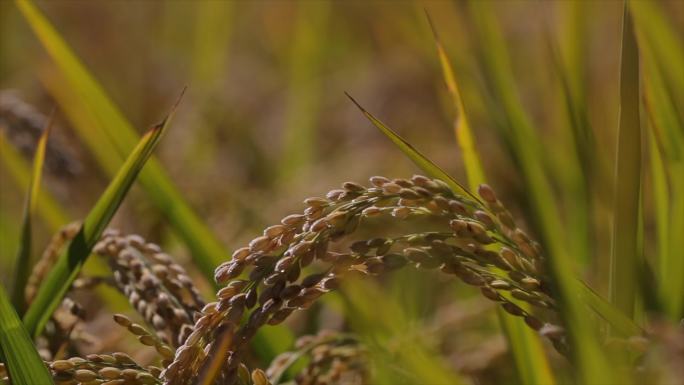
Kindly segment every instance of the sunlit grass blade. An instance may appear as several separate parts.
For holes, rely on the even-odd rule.
[[[84,138],[96,160],[112,176],[138,141],[139,137],[135,130],[110,99],[96,80],[89,72],[46,18],[30,0],[16,0],[15,3],[38,38],[54,61],[66,81],[72,97],[67,101],[56,98],[62,108],[72,120],[80,136]],[[188,246],[197,265],[211,283],[214,267],[225,258],[226,252],[220,243],[207,227],[191,209],[162,167],[154,158],[140,175],[141,184],[152,200],[167,217],[170,224],[177,232]],[[82,120],[74,117],[79,114],[85,116]],[[75,109],[78,113],[68,112]]]
[[[29,334],[11,304],[4,287],[0,284],[0,353],[2,353],[2,359],[6,364],[12,384],[17,385],[53,384],[52,378],[47,368],[38,353]]]
[[[467,196],[479,202],[480,200],[472,193],[414,147],[398,134],[367,111],[352,97],[348,94],[346,94],[353,103],[357,106],[370,122],[384,134],[411,160],[421,169],[431,177],[440,179],[446,183],[455,191],[465,196]]]
[[[21,316],[25,310],[25,305],[24,290],[32,265],[32,219],[35,213],[41,182],[43,166],[45,159],[45,153],[48,139],[54,119],[55,112],[53,111],[46,126],[38,141],[34,155],[30,182],[27,190],[21,234],[20,246],[15,261],[15,266],[14,283],[12,291],[12,301],[17,311]]]
[[[637,242],[638,238],[640,194],[641,190],[641,136],[639,106],[639,61],[636,41],[630,14],[625,6],[623,23],[620,83],[620,110],[618,134],[618,143],[615,176],[613,220],[613,233],[611,253],[610,297],[612,302],[623,312],[630,317],[634,316],[635,303],[637,295],[637,272],[641,255]]]
[[[521,322],[497,307],[498,317],[514,358],[521,383],[530,384],[551,384],[555,383],[548,361],[539,337]],[[454,123],[455,134],[461,150],[469,187],[471,191],[476,191],[478,186],[486,182],[485,174],[466,112],[454,70],[430,17],[426,10],[427,18],[433,33],[442,70],[444,79],[452,99],[457,116]]]
[[[24,322],[31,335],[38,336],[42,331],[45,324],[59,304],[91,252],[96,243],[119,207],[133,183],[145,164],[152,154],[175,112],[177,103],[166,118],[159,124],[151,128],[142,138],[91,210],[85,219],[79,232],[70,244],[63,252],[40,287],[33,302],[24,317]]]

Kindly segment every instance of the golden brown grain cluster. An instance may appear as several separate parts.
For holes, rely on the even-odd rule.
[[[146,242],[143,238],[137,235],[121,235],[118,231],[108,230],[103,235],[100,241],[94,248],[95,253],[107,258],[114,275],[114,284],[126,296],[133,307],[155,331],[156,337],[166,345],[177,346],[185,340],[194,322],[194,317],[204,305],[204,301],[185,269],[174,261],[168,254],[162,252],[158,245]]]
[[[337,288],[341,279],[348,274],[376,275],[411,265],[421,269],[438,269],[468,284],[480,287],[484,296],[499,303],[510,314],[521,317],[534,330],[544,330],[545,324],[554,319],[556,305],[545,283],[542,255],[539,246],[520,230],[489,186],[482,186],[479,192],[483,202],[457,195],[443,181],[415,175],[411,180],[373,177],[369,188],[349,181],[323,197],[307,198],[303,213],[286,216],[279,224],[267,228],[247,246],[236,250],[231,260],[220,265],[215,273],[216,281],[227,285],[217,292],[217,301],[206,305],[194,326],[194,330],[176,352],[175,359],[162,374],[166,384],[181,384],[186,378],[216,379],[229,384],[237,382],[238,370],[249,341],[261,326],[281,323],[294,311],[307,308],[322,295]],[[388,219],[392,222],[428,218],[441,224],[441,231],[417,231],[390,237],[354,238],[361,222],[374,221],[379,218]],[[549,335],[557,346],[564,346],[563,335],[556,326]],[[533,313],[527,306],[540,310]]]

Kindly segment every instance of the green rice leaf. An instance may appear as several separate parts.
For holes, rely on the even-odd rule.
[[[56,94],[55,98],[72,121],[77,132],[85,141],[101,167],[113,177],[127,155],[139,140],[139,136],[131,124],[122,114],[110,99],[95,78],[85,67],[39,9],[29,0],[16,0],[15,3],[33,31],[54,61],[66,84],[62,93]],[[213,282],[213,268],[225,258],[226,252],[218,240],[191,209],[162,167],[155,159],[151,159],[140,177],[143,188],[150,195],[151,199],[166,216],[169,222],[188,246],[197,265],[210,282]],[[64,100],[66,94],[70,99]]]
[[[6,363],[9,374],[12,384],[17,385],[53,384],[52,378],[47,368],[38,353],[29,334],[11,304],[4,287],[0,284],[0,353],[2,353],[2,361]]]
[[[618,134],[618,143],[614,190],[613,233],[611,255],[610,296],[612,302],[628,316],[633,317],[637,292],[637,274],[641,253],[638,247],[638,236],[641,181],[641,135],[639,107],[639,61],[637,48],[630,11],[625,6],[623,23],[620,86],[620,110]]]
[[[25,307],[24,291],[32,265],[32,250],[31,246],[32,238],[32,219],[34,215],[40,189],[41,180],[47,142],[54,119],[55,112],[53,111],[44,130],[39,139],[37,145],[34,155],[31,177],[27,191],[24,215],[22,226],[20,245],[15,262],[15,267],[14,284],[12,292],[12,301],[19,314],[23,314]]]
[[[440,179],[449,185],[451,189],[460,194],[471,198],[476,201],[481,201],[477,197],[419,151],[394,131],[372,115],[361,106],[353,97],[346,93],[349,98],[361,111],[374,126],[375,126],[384,134],[410,159],[422,170],[431,177]]]
[[[79,272],[101,235],[119,207],[136,178],[156,147],[162,135],[169,124],[176,108],[177,102],[167,117],[159,124],[151,128],[142,138],[87,216],[79,232],[70,244],[62,253],[40,287],[33,302],[24,317],[24,322],[31,335],[38,336],[42,331],[45,324],[59,304]]]

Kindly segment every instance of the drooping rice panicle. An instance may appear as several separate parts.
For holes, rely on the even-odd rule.
[[[344,183],[342,189],[332,190],[323,198],[314,197],[305,200],[306,208],[303,213],[287,216],[279,224],[266,228],[263,234],[235,252],[231,260],[220,265],[216,270],[216,281],[227,285],[217,293],[217,301],[206,305],[194,326],[194,330],[176,352],[175,361],[162,373],[167,384],[180,384],[179,379],[200,375],[200,383],[207,382],[219,375],[228,383],[235,380],[247,343],[261,326],[281,323],[296,310],[307,308],[322,295],[338,287],[341,278],[350,273],[376,275],[410,265],[423,269],[438,269],[480,289],[485,298],[498,302],[507,313],[523,318],[527,325],[550,338],[559,351],[566,351],[565,334],[555,319],[556,304],[545,281],[543,258],[539,245],[515,225],[510,214],[489,187],[481,186],[479,193],[487,206],[456,194],[443,181],[415,175],[411,180],[371,177],[372,188],[350,182]],[[444,231],[413,232],[385,238],[379,237],[358,240],[353,237],[360,223],[374,217],[383,217],[398,221],[419,217],[440,221]],[[302,269],[313,264],[320,265],[318,272],[301,278]],[[535,310],[533,314],[515,304],[520,301],[532,304]],[[332,244],[347,244],[342,252],[330,251]],[[247,279],[237,278],[244,273]]]

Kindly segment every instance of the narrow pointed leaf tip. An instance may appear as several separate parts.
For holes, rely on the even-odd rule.
[[[455,192],[469,197],[475,201],[480,202],[480,199],[473,194],[423,154],[407,141],[361,106],[349,93],[345,92],[345,95],[357,106],[370,122],[380,130],[384,134],[409,158],[421,169],[430,176],[441,180],[448,184]]]
[[[152,130],[157,129],[163,129],[167,124],[167,122],[170,122],[173,118],[187,90],[188,86],[184,86],[176,100],[172,106],[170,110],[164,118],[160,123],[152,127]]]

